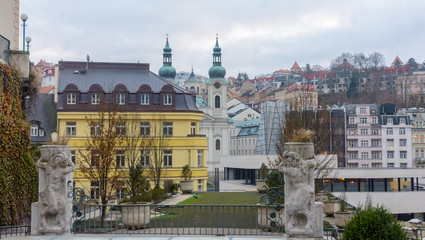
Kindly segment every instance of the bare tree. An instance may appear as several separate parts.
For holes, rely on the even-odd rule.
[[[85,118],[90,127],[90,131],[86,140],[84,149],[79,151],[81,157],[80,166],[81,171],[85,177],[90,181],[94,195],[100,197],[100,202],[103,205],[101,209],[101,223],[103,224],[106,212],[106,205],[110,199],[114,196],[121,177],[120,172],[120,166],[116,162],[116,152],[123,143],[123,136],[119,131],[118,132],[116,126],[123,121],[117,112],[114,104],[106,103],[102,103],[97,114]],[[97,198],[93,199],[97,204],[99,201]]]
[[[149,136],[146,136],[147,138],[145,149],[147,149],[149,156],[149,163],[146,168],[149,178],[154,182],[155,188],[159,188],[162,180],[165,176],[165,172],[164,167],[172,165],[171,161],[170,152],[169,140],[173,133],[173,127],[171,122],[167,122],[162,116],[155,115],[152,119],[150,127],[150,132]]]
[[[127,192],[130,196],[130,200],[134,203],[141,200],[143,201],[143,194],[147,192],[150,188],[150,185],[145,176],[145,168],[149,162],[147,152],[149,149],[150,139],[142,125],[143,121],[142,117],[138,113],[133,114],[127,114],[120,125],[125,127],[125,135],[122,148],[125,158],[125,161],[119,164],[123,166],[129,170],[124,172],[126,194]],[[119,159],[123,161],[124,159]]]

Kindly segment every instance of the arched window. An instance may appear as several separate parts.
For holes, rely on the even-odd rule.
[[[419,143],[418,142],[419,138],[418,140],[418,135],[415,135],[415,143]]]
[[[215,108],[220,108],[220,96],[217,95],[215,98]]]
[[[220,150],[220,140],[218,139],[216,139],[216,150]]]
[[[424,141],[424,136],[422,134],[420,137],[420,142],[423,143]]]

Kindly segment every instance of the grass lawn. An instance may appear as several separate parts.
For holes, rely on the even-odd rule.
[[[260,202],[260,198],[262,194],[255,192],[205,192],[207,193],[196,194],[197,198],[193,197],[193,196],[179,203],[178,205],[209,205],[207,204],[214,205],[254,205]]]

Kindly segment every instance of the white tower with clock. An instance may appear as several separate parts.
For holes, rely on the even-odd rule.
[[[229,120],[227,113],[226,102],[227,104],[227,88],[229,83],[225,78],[226,71],[224,67],[221,66],[221,49],[219,46],[217,37],[215,46],[213,50],[213,65],[209,70],[209,79],[206,84],[207,95],[206,104],[201,108],[205,114],[203,120],[200,124],[200,133],[206,135],[208,139],[207,162],[209,179],[212,180],[216,169],[218,168],[220,173],[220,177],[222,180],[224,170],[220,163],[221,163],[221,155],[229,155],[230,137],[230,129],[232,125]]]

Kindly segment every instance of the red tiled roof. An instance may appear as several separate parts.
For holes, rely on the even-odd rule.
[[[49,67],[50,65],[50,64],[41,59],[39,62],[39,63],[36,64],[35,67],[46,68],[44,67]]]
[[[283,73],[291,73],[291,71],[289,70],[285,70],[281,69],[274,72],[275,73],[280,73],[278,72]]]
[[[321,79],[325,78],[327,74],[326,73],[322,73],[320,74],[313,74],[304,76],[306,79],[311,80],[315,78],[319,78]]]
[[[397,61],[402,65],[404,64],[402,60],[397,56],[396,57],[392,63],[391,65],[394,66]]]
[[[46,93],[44,94],[51,92],[54,88],[54,86],[47,86],[45,87],[40,87],[39,89],[39,93]]]
[[[254,79],[249,79],[249,81],[253,83],[256,82],[260,82],[267,81],[271,82],[276,78],[274,77],[270,77],[266,78],[262,78]]]
[[[295,62],[291,68],[291,70],[294,69],[301,69],[301,68],[298,64],[296,60]]]

